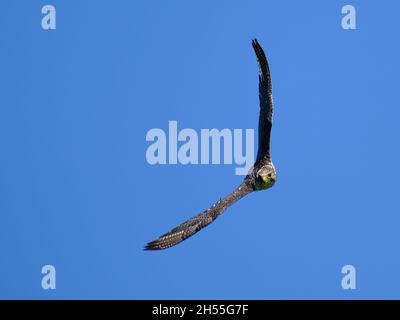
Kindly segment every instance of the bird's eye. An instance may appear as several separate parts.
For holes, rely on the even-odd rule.
[[[268,177],[272,177],[272,174],[270,173],[269,172]]]

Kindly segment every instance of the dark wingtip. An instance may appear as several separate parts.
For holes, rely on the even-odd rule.
[[[166,247],[162,246],[159,240],[155,240],[146,244],[146,245],[143,250],[146,251],[154,251],[166,249]]]
[[[260,59],[262,54],[262,49],[256,38],[255,37],[252,41],[252,46],[255,52],[258,59]]]
[[[143,250],[146,251],[156,250],[160,249],[156,246],[156,241],[152,241],[152,242],[147,243]]]
[[[255,39],[252,39],[252,45],[254,48],[260,46],[258,41],[257,38],[253,38]]]

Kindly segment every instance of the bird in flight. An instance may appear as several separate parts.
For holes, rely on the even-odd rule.
[[[276,180],[276,171],[271,159],[270,150],[270,141],[273,113],[273,109],[272,86],[269,65],[264,52],[257,39],[253,39],[252,45],[258,61],[259,69],[259,97],[260,107],[258,131],[258,149],[256,161],[240,185],[231,193],[217,202],[208,209],[188,220],[157,239],[147,244],[144,250],[159,250],[171,247],[181,242],[199,231],[210,224],[226,210],[231,205],[246,195],[254,191],[263,190],[272,187]]]

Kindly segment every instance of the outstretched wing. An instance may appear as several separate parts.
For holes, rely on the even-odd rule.
[[[245,180],[239,187],[226,197],[216,202],[213,206],[201,213],[195,216],[173,229],[156,240],[148,243],[145,248],[147,250],[159,250],[168,248],[179,243],[198,232],[203,228],[210,224],[231,205],[238,200],[252,191],[254,190]]]
[[[253,39],[252,45],[258,60],[259,68],[259,89],[260,111],[259,119],[258,138],[258,149],[257,158],[255,164],[257,164],[264,158],[270,160],[270,138],[272,125],[273,109],[272,85],[268,61],[262,48],[256,39]]]

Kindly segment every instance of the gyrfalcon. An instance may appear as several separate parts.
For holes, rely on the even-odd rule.
[[[272,187],[276,180],[276,171],[271,159],[270,150],[270,142],[273,114],[273,107],[272,86],[269,65],[264,52],[257,39],[253,39],[252,44],[258,61],[259,69],[259,95],[260,107],[258,131],[258,151],[256,161],[241,184],[233,192],[217,202],[208,209],[201,213],[195,216],[153,241],[148,243],[145,248],[147,250],[159,250],[168,248],[181,242],[199,231],[211,223],[227,209],[231,205],[246,195],[254,191],[263,190]]]

